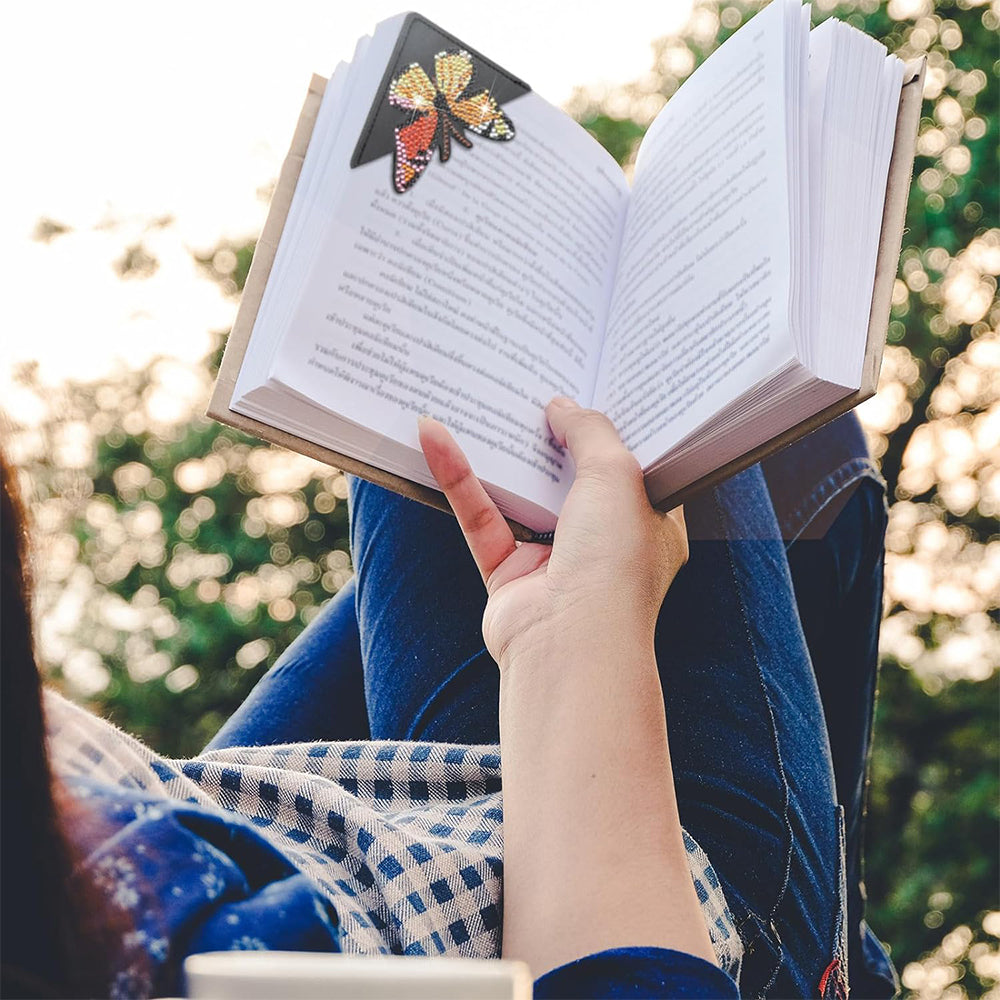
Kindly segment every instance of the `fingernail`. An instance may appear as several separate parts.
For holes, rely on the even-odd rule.
[[[550,405],[553,405],[566,408],[574,408],[578,406],[575,400],[565,396],[556,396],[551,401]]]
[[[421,425],[428,420],[431,419],[429,414],[425,413],[420,413],[417,418],[418,425]]]

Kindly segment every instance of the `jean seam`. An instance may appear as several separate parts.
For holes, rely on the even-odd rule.
[[[775,916],[787,890],[790,878],[792,846],[792,831],[789,817],[790,795],[787,777],[781,754],[773,708],[753,641],[746,609],[733,556],[731,535],[726,522],[717,488],[713,493],[713,500],[721,536],[725,538],[727,555],[739,605],[741,619],[761,690],[767,710],[773,750],[777,764],[783,792],[782,814],[786,840],[783,878],[773,905],[767,916],[768,926],[773,928]],[[780,941],[776,941],[779,951],[777,961],[769,979],[760,989],[763,994],[775,983],[782,962]],[[742,928],[748,918],[740,922]]]
[[[420,707],[415,714],[412,722],[403,738],[405,740],[412,740],[416,738],[414,734],[419,724],[430,707],[440,695],[442,690],[454,680],[467,666],[484,653],[488,652],[485,645],[464,661],[441,682]]]
[[[849,993],[849,970],[847,958],[847,938],[848,904],[845,811],[843,805],[837,804],[834,809],[838,851],[837,868],[837,885],[832,932],[831,950],[829,956],[830,960],[819,982],[821,997],[845,1000]]]
[[[820,512],[844,489],[863,478],[868,477],[873,479],[885,488],[885,483],[874,463],[868,457],[856,457],[847,461],[824,477],[808,495],[800,502],[796,508],[782,518],[780,523],[781,535],[787,546],[796,540]]]

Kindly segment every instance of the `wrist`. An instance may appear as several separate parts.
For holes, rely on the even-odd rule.
[[[619,618],[610,621],[602,615],[583,619],[577,614],[540,620],[518,631],[498,652],[498,665],[502,675],[523,674],[536,677],[552,675],[556,679],[590,669],[607,670],[639,669],[656,671],[653,638],[655,625],[638,617],[625,621]]]
[[[632,633],[615,637],[608,632],[578,631],[569,636],[546,634],[534,642],[523,641],[510,649],[500,668],[500,728],[507,769],[507,750],[517,747],[523,751],[554,739],[566,748],[584,733],[589,753],[605,743],[610,750],[622,736],[622,727],[629,729],[629,738],[649,746],[649,739],[666,744],[662,693],[651,636],[646,642]]]

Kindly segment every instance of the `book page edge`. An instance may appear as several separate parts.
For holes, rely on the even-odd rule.
[[[926,57],[906,64],[887,182],[887,190],[880,236],[862,382],[860,388],[767,442],[664,498],[650,498],[658,509],[669,510],[766,458],[858,405],[876,393],[887,331],[893,284],[897,273],[913,167],[926,68]]]
[[[651,497],[651,501],[658,510],[668,511],[706,490],[718,485],[729,478],[774,454],[837,417],[847,412],[873,395],[874,391],[856,390],[781,434],[665,497],[658,500]]]
[[[888,172],[886,193],[876,266],[865,356],[862,372],[861,390],[873,394],[877,389],[890,312],[893,286],[897,274],[913,168],[916,138],[921,111],[926,62],[926,57],[906,64],[899,102],[894,141]]]

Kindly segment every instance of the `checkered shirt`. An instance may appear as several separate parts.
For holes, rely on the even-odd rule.
[[[322,891],[335,907],[340,919],[343,951],[363,954],[456,955],[484,958],[500,956],[503,839],[500,747],[381,741],[304,743],[214,750],[185,761],[162,758],[135,739],[49,690],[45,693],[51,759],[57,775],[82,777],[150,795],[228,810],[247,819]],[[700,846],[685,831],[684,840],[691,873],[720,966],[737,982],[743,949],[716,874]]]

